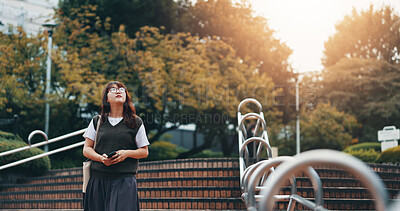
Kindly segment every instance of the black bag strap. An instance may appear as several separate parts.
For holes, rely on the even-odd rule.
[[[97,123],[95,127],[96,127],[96,133],[94,143],[95,141],[93,149],[95,149],[96,145],[98,141],[98,136],[97,136],[100,124],[101,119],[101,115],[98,115],[97,117],[97,121],[95,121],[96,116],[93,120],[94,120],[93,124]]]

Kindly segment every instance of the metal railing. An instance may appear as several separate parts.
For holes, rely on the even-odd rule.
[[[322,164],[341,168],[351,173],[369,189],[378,211],[396,211],[400,210],[400,200],[389,203],[389,195],[385,188],[385,185],[376,173],[371,170],[365,163],[351,156],[344,153],[332,150],[315,150],[302,153],[293,157],[281,156],[282,157],[271,158],[271,147],[269,143],[267,131],[261,104],[256,99],[245,99],[238,105],[238,133],[239,141],[240,183],[243,194],[242,198],[246,205],[247,209],[252,211],[261,210],[273,210],[276,201],[288,201],[287,210],[294,210],[296,202],[312,210],[327,210],[324,206],[322,182],[319,176],[313,167]],[[315,200],[311,201],[298,195],[295,174],[302,172],[310,179],[314,192]],[[246,119],[257,119],[256,128],[261,128],[262,133],[255,133],[255,137],[247,137],[247,131],[244,123]],[[246,103],[252,103],[258,106],[259,113],[249,113],[242,115],[241,110]],[[254,164],[249,165],[249,154],[248,145],[253,142],[258,143],[257,150],[253,155]],[[290,181],[291,190],[289,195],[277,195],[287,180]],[[266,159],[260,161],[260,154],[262,146],[266,148],[268,155]],[[397,198],[400,199],[400,191]],[[254,144],[254,152],[256,145]]]
[[[80,130],[63,135],[52,139],[48,140],[47,135],[42,131],[38,130],[32,131],[28,137],[28,146],[22,147],[4,152],[0,152],[0,157],[8,155],[26,150],[37,147],[60,141],[77,135],[83,134],[86,130],[86,128]],[[7,164],[0,166],[0,170],[6,169],[7,168],[16,166],[27,162],[47,156],[54,154],[71,149],[77,147],[84,145],[85,141],[84,141],[63,147],[47,152],[27,158],[20,160]],[[31,142],[32,137],[37,134],[44,136],[45,140],[45,141],[38,143],[32,145]]]

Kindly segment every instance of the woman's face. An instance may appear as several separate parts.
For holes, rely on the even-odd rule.
[[[124,88],[123,87],[119,87],[115,84],[112,84],[107,94],[107,98],[109,103],[119,103],[123,104],[126,100],[126,93]]]

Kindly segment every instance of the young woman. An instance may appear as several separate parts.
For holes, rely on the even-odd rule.
[[[94,117],[90,123],[84,135],[85,141],[83,152],[84,156],[92,160],[90,177],[84,198],[84,211],[132,211],[139,210],[139,202],[135,175],[137,171],[140,158],[146,158],[148,155],[148,147],[149,143],[147,138],[142,120],[135,113],[135,109],[126,88],[122,83],[116,81],[108,83],[103,92],[100,117]],[[97,140],[95,140],[98,118],[101,118],[97,136]],[[114,155],[108,156],[108,154],[115,151]],[[94,141],[97,141],[96,145],[94,150]]]

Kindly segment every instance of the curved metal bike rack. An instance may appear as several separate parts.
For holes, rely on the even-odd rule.
[[[272,150],[269,142],[267,130],[267,125],[262,112],[262,106],[258,101],[252,98],[242,100],[238,107],[238,125],[239,147],[240,180],[242,192],[242,198],[249,210],[256,210],[257,206],[256,202],[262,196],[256,195],[256,191],[259,191],[264,188],[262,185],[268,177],[267,176],[269,172],[273,172],[275,167],[285,161],[292,160],[292,157],[279,157],[272,160]],[[316,203],[322,206],[323,202],[322,197],[322,189],[321,180],[313,168],[308,168],[309,176],[314,188],[316,197]],[[291,195],[274,195],[275,198],[281,201],[289,201],[289,206],[288,210],[293,210],[296,202],[297,192],[296,178],[294,176],[288,180],[291,182]],[[247,138],[247,131],[245,125],[245,120],[250,120],[252,119],[257,120],[254,130],[255,130],[255,137]],[[249,113],[242,115],[241,110],[248,102],[256,105],[259,113]],[[249,153],[248,146],[250,143],[254,143],[254,148],[253,159],[257,162],[249,166]],[[264,146],[267,151],[267,156],[266,160],[260,160],[262,149]],[[261,133],[257,133],[259,129],[261,129]]]
[[[381,211],[396,211],[400,210],[400,201],[389,203],[389,196],[381,179],[367,165],[355,158],[344,153],[331,150],[317,150],[305,152],[293,157],[283,157],[272,158],[272,150],[269,142],[266,123],[262,110],[261,104],[253,98],[242,100],[238,107],[238,126],[239,148],[240,182],[242,193],[242,200],[245,202],[247,209],[252,211],[259,210],[273,210],[275,201],[288,201],[287,210],[294,210],[297,202],[307,208],[314,210],[327,210],[324,206],[322,182],[318,174],[312,167],[319,164],[330,165],[342,168],[353,174],[359,180],[369,189],[376,205],[376,210]],[[310,180],[314,191],[315,201],[311,201],[297,194],[297,188],[296,179],[294,175],[299,172],[303,172]],[[257,122],[255,126],[256,136],[248,138],[245,123],[249,119],[256,119]],[[254,104],[258,107],[259,113],[249,113],[242,115],[241,110],[248,103]],[[290,195],[277,195],[287,180],[290,180],[291,188]],[[248,144],[255,142],[253,157],[257,162],[249,166],[249,157]],[[262,147],[266,147],[268,156],[265,160],[260,160],[260,155]],[[256,132],[261,128],[261,134]],[[258,144],[256,154],[255,144]],[[400,191],[397,197],[400,198]]]
[[[244,178],[243,177],[244,172],[249,164],[249,153],[248,146],[250,143],[254,143],[253,158],[254,160],[259,161],[263,146],[267,149],[268,158],[272,158],[272,150],[269,142],[268,135],[266,128],[266,122],[262,111],[262,107],[260,103],[256,100],[252,98],[249,98],[244,100],[239,104],[238,109],[238,127],[239,149],[240,159],[239,163],[240,167],[240,178]],[[250,119],[256,119],[257,121],[254,129],[256,132],[254,137],[248,138],[246,129],[245,125],[245,121]],[[249,113],[242,115],[241,111],[244,106],[249,103],[257,106],[259,113]],[[259,129],[260,126],[262,131],[261,136],[257,136],[257,132]],[[256,150],[256,144],[258,145]]]
[[[287,210],[293,210],[295,207],[296,201],[304,205],[310,204],[316,207],[323,207],[323,194],[322,183],[320,178],[317,173],[314,169],[310,167],[306,167],[306,172],[312,184],[314,190],[315,196],[315,203],[308,200],[299,201],[298,198],[302,198],[297,193],[297,188],[296,179],[293,175],[288,178],[291,184],[291,195],[274,195],[275,200],[282,201],[289,201]],[[249,180],[248,189],[248,201],[247,205],[249,210],[257,210],[256,198],[261,198],[262,195],[256,197],[255,192],[258,190],[268,189],[270,188],[266,185],[259,187],[256,186],[260,183],[260,179],[262,179],[267,171],[271,171],[271,175],[266,179],[270,181],[270,177],[274,177],[273,172],[276,170],[272,167],[278,167],[281,163],[286,162],[291,162],[295,158],[286,156],[281,156],[264,162],[260,165],[255,170],[253,174]]]
[[[304,171],[304,169],[310,166],[322,164],[327,164],[344,168],[346,170],[354,175],[358,179],[365,184],[366,187],[370,190],[371,194],[375,200],[376,210],[381,211],[387,210],[389,200],[388,199],[388,194],[384,184],[375,172],[371,171],[367,165],[355,158],[344,153],[331,150],[315,150],[302,153],[299,156],[295,156],[295,159],[291,161],[282,163],[271,175],[265,184],[266,188],[261,191],[262,198],[259,204],[259,210],[272,210],[275,202],[274,195],[278,193],[285,181],[293,174]],[[298,197],[294,199],[311,209],[316,210],[327,210],[318,204],[308,203],[304,198]]]

